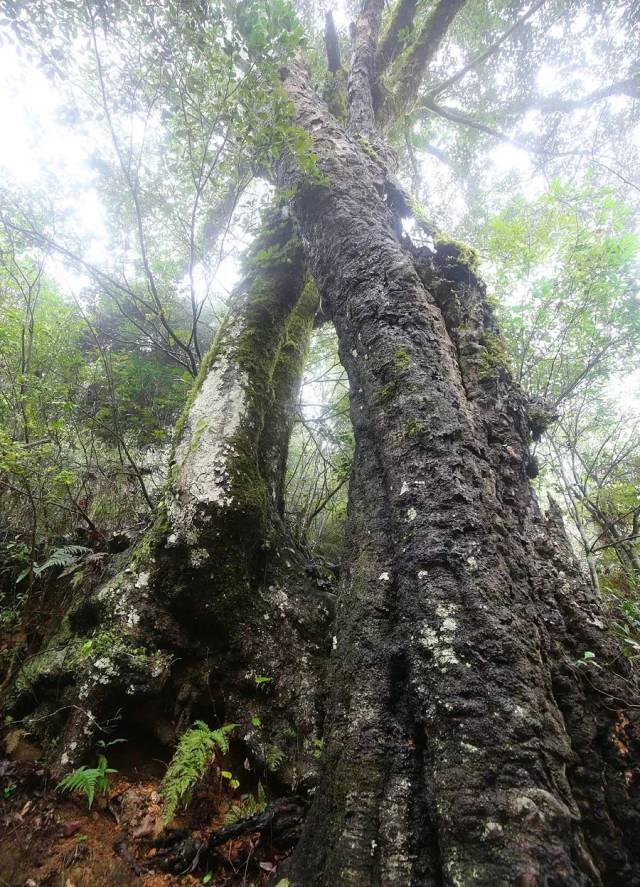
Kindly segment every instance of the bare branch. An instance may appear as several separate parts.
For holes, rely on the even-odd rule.
[[[460,124],[477,130],[498,139],[509,143],[517,147],[527,151],[532,151],[532,148],[497,129],[489,126],[458,110],[439,105],[428,99],[424,99],[424,109],[432,112],[454,123]]]
[[[636,99],[640,98],[640,74],[614,83],[590,93],[580,98],[568,99],[550,97],[540,98],[533,98],[520,104],[505,108],[508,113],[523,113],[529,110],[539,110],[546,113],[565,113],[587,107],[612,96],[623,95]]]
[[[91,31],[91,39],[103,110],[115,152],[125,181],[129,189],[134,207],[140,253],[149,291],[156,308],[159,321],[166,331],[168,336],[185,355],[193,375],[197,375],[197,362],[191,349],[174,330],[168,319],[157,289],[155,278],[148,258],[138,181],[131,175],[131,163],[126,161],[118,141],[108,101],[102,63],[97,41],[94,15],[88,3],[87,9]]]

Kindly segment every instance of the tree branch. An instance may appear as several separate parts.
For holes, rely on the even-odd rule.
[[[157,289],[155,278],[148,257],[139,192],[139,184],[137,171],[134,178],[131,173],[131,161],[127,162],[119,144],[109,106],[102,63],[97,41],[94,16],[90,6],[86,3],[91,32],[91,39],[103,110],[114,149],[124,179],[129,189],[135,213],[136,225],[141,259],[149,291],[156,308],[159,321],[166,331],[168,336],[184,354],[193,375],[197,375],[197,362],[191,349],[175,331],[169,322]]]
[[[466,76],[466,74],[481,64],[497,52],[504,42],[528,20],[547,0],[538,0],[538,2],[534,3],[526,13],[525,13],[490,46],[457,72],[446,80],[436,86],[426,94],[429,99],[434,99],[443,92]]]
[[[374,80],[374,58],[379,32],[384,0],[365,0],[360,14],[356,22],[354,44],[348,81],[348,129],[352,132],[372,132],[375,127],[373,94]]]
[[[517,147],[530,152],[532,148],[522,143],[499,130],[489,126],[458,110],[439,105],[429,99],[424,100],[423,108],[432,112],[452,122],[466,126],[475,129],[500,140],[507,142]]]
[[[417,0],[399,0],[387,31],[375,57],[375,68],[377,76],[382,74],[404,49],[404,41],[401,37],[401,32],[408,32],[413,25],[414,18],[417,4]]]
[[[594,91],[585,96],[575,99],[566,99],[549,97],[545,98],[533,98],[520,104],[507,108],[507,113],[523,113],[529,110],[538,110],[548,113],[565,113],[587,107],[606,98],[616,95],[624,95],[636,99],[640,98],[640,75],[635,75]]]
[[[333,17],[332,12],[328,11],[325,16],[325,47],[327,58],[328,67],[330,72],[335,74],[340,68],[341,62],[340,57],[338,37]]]
[[[386,98],[380,115],[383,121],[397,118],[399,114],[404,113],[412,98],[416,96],[421,82],[429,64],[435,55],[456,15],[465,6],[466,0],[438,0],[410,48],[402,56],[402,64],[394,78],[397,83],[397,89]]]

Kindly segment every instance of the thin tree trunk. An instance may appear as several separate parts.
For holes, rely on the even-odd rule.
[[[293,885],[640,884],[640,816],[637,808],[638,694],[618,645],[607,635],[598,603],[572,555],[557,515],[544,520],[531,489],[527,403],[504,365],[501,343],[480,283],[460,249],[443,243],[431,261],[399,234],[385,165],[368,146],[345,134],[310,89],[304,71],[294,63],[285,75],[285,87],[295,107],[296,122],[312,135],[323,184],[302,180],[291,161],[282,169],[284,183],[298,187],[294,206],[310,267],[338,333],[341,357],[350,379],[356,454],[350,501],[348,559],[340,592],[324,774],[288,875]]]
[[[19,672],[12,695],[12,710],[38,733],[58,737],[64,724],[64,739],[58,750],[58,768],[69,768],[80,760],[101,727],[127,733],[113,718],[120,710],[125,721],[136,720],[168,741],[195,715],[243,724],[246,743],[260,762],[270,742],[293,746],[287,779],[301,780],[316,768],[314,750],[321,724],[319,675],[329,639],[330,595],[321,596],[302,554],[292,546],[283,521],[283,489],[288,443],[304,359],[317,308],[317,292],[305,276],[300,245],[285,207],[274,208],[248,256],[246,278],[207,358],[176,431],[168,483],[156,520],[122,570],[94,595],[80,594],[69,611],[59,634]],[[252,717],[262,719],[262,730],[252,730]],[[258,676],[269,679],[266,685],[255,682]]]

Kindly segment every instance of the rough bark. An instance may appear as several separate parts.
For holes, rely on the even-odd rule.
[[[303,69],[292,64],[283,81],[296,110],[296,122],[312,134],[324,185],[303,181],[292,164],[283,166],[283,180],[298,189],[294,207],[309,264],[338,334],[341,358],[349,374],[357,452],[350,498],[348,558],[340,591],[323,777],[288,875],[294,885],[640,884],[638,788],[638,695],[626,661],[606,631],[598,603],[572,555],[557,515],[543,517],[531,489],[530,433],[540,425],[506,368],[497,329],[469,257],[456,245],[442,243],[433,256],[417,250],[400,234],[392,209],[385,164],[357,139],[344,132],[309,88]],[[594,653],[598,667],[580,664],[585,650]]]
[[[381,4],[370,0],[358,24],[349,90],[348,132],[310,89],[304,70],[294,63],[283,75],[297,123],[311,136],[320,174],[307,181],[289,157],[281,165],[282,184],[296,192],[292,204],[310,269],[338,333],[341,357],[350,378],[356,451],[350,495],[347,559],[339,599],[331,672],[323,775],[288,875],[292,885],[640,885],[638,786],[638,692],[618,647],[607,634],[597,601],[571,554],[557,512],[543,517],[530,488],[529,436],[541,428],[505,365],[499,335],[469,255],[454,244],[440,244],[434,252],[416,249],[402,233],[398,213],[407,209],[393,181],[393,158],[376,127],[372,80]],[[310,742],[319,727],[322,653],[329,609],[300,577],[304,567],[282,530],[279,510],[287,409],[299,375],[302,334],[311,325],[310,289],[303,286],[299,246],[291,245],[288,235],[255,250],[245,305],[226,325],[205,369],[177,441],[165,508],[129,566],[95,596],[71,610],[61,635],[19,677],[13,709],[36,719],[63,705],[78,706],[67,725],[66,754],[77,757],[100,718],[110,716],[118,703],[153,697],[176,706],[171,724],[185,720],[208,693],[220,707],[220,718],[238,720],[257,711],[275,736],[286,723]],[[407,56],[417,70],[427,64],[461,3],[438,2],[420,46]],[[251,678],[258,673],[274,677],[272,694],[261,700]],[[401,75],[397,97],[412,85]]]
[[[245,280],[207,358],[176,431],[169,479],[156,521],[116,575],[93,595],[78,594],[55,638],[20,671],[10,697],[10,711],[35,733],[54,742],[63,730],[62,743],[49,749],[63,770],[82,759],[98,730],[110,727],[122,736],[134,720],[168,742],[194,717],[238,723],[247,730],[243,738],[259,763],[272,742],[289,755],[283,778],[298,785],[315,770],[314,743],[320,729],[319,675],[326,652],[331,595],[320,595],[312,568],[290,542],[283,521],[283,487],[288,441],[304,356],[317,308],[317,292],[305,276],[300,245],[285,207],[275,207],[247,258]],[[252,729],[252,716],[262,718],[262,730]],[[269,684],[256,685],[258,674],[270,678]]]

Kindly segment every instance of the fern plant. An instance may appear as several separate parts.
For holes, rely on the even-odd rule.
[[[66,568],[74,564],[85,555],[91,552],[91,549],[80,545],[68,545],[55,549],[43,563],[39,565],[35,563],[24,569],[16,579],[16,584],[32,572],[36,578],[40,577],[46,570],[58,567]]]
[[[271,745],[266,747],[264,754],[266,767],[269,771],[274,772],[278,770],[282,764],[284,759],[284,752],[276,745]]]
[[[117,772],[114,768],[109,768],[107,759],[104,754],[99,754],[97,766],[93,768],[81,766],[65,776],[58,785],[58,789],[69,792],[73,791],[82,792],[86,798],[90,810],[96,794],[108,795],[109,789],[109,774]]]
[[[240,803],[232,804],[224,820],[225,825],[230,825],[242,821],[266,810],[267,802],[266,794],[261,782],[258,782],[257,797],[251,794],[247,794],[243,795]]]
[[[186,806],[190,802],[195,785],[204,776],[217,750],[226,755],[229,749],[229,736],[238,725],[228,724],[214,730],[202,721],[198,720],[182,735],[162,782],[161,791],[164,803],[164,820],[166,824],[172,817],[180,804]]]

